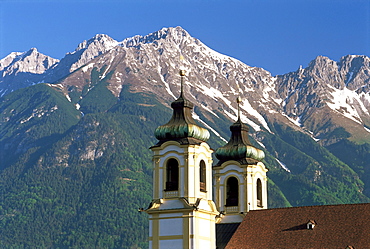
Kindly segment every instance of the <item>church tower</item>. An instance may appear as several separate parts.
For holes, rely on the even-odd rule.
[[[158,127],[155,131],[155,135],[159,142],[150,148],[153,152],[153,199],[149,207],[146,211],[149,215],[149,248],[159,248],[163,249],[170,248],[215,248],[215,221],[218,211],[212,199],[212,150],[206,142],[210,135],[207,130],[197,125],[192,116],[193,104],[185,98],[183,90],[185,71],[181,69],[181,90],[180,97],[171,104],[173,111],[173,116],[167,124]]]
[[[238,108],[238,120],[230,127],[231,133],[231,137],[228,143],[224,146],[217,149],[215,154],[219,162],[213,168],[214,177],[215,183],[214,187],[215,195],[215,203],[222,217],[217,223],[239,223],[243,220],[244,216],[249,210],[267,209],[267,181],[266,172],[268,171],[262,161],[265,155],[263,151],[254,147],[250,142],[248,136],[249,129],[247,125],[241,122],[240,115],[240,110],[239,106],[241,99],[237,98]]]

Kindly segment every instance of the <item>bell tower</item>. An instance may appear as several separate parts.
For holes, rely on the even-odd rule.
[[[151,147],[153,154],[153,199],[149,207],[146,211],[149,215],[149,248],[172,248],[215,248],[215,218],[219,214],[212,198],[212,150],[206,142],[210,135],[207,130],[197,125],[192,116],[193,104],[185,98],[183,90],[185,71],[181,69],[181,90],[180,97],[171,104],[173,111],[173,116],[167,124],[158,127],[155,131],[155,136],[159,140],[157,144]]]
[[[268,171],[262,161],[265,155],[263,151],[252,146],[248,137],[249,127],[245,124],[241,122],[240,115],[240,106],[241,100],[239,96],[237,99],[238,107],[238,120],[230,126],[231,137],[228,143],[224,146],[217,149],[215,154],[219,162],[213,168],[215,183],[214,187],[215,195],[215,202],[217,207],[221,214],[222,218],[218,220],[218,223],[240,223],[243,219],[245,214],[250,210],[267,209],[267,181],[266,172]]]

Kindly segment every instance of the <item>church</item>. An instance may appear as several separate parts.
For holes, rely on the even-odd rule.
[[[186,71],[180,70],[181,90],[179,98],[172,103],[173,114],[168,123],[158,127],[154,133],[159,142],[151,147],[153,154],[153,199],[146,211],[149,216],[149,248],[171,249],[184,248],[202,249],[243,248],[370,248],[370,204],[360,204],[302,207],[267,209],[267,169],[263,162],[264,152],[251,144],[248,137],[249,127],[241,122],[239,106],[237,121],[230,126],[231,136],[227,144],[213,151],[207,143],[210,136],[208,130],[198,125],[192,117],[193,104],[185,98],[183,89]],[[213,165],[213,152],[219,161]],[[237,99],[238,107],[241,99]]]

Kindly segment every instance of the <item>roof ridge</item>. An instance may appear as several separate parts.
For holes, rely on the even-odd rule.
[[[338,204],[320,205],[316,205],[302,206],[288,207],[272,208],[257,210],[252,210],[248,212],[255,211],[266,211],[280,209],[287,209],[296,208],[294,209],[303,208],[311,207],[314,208],[326,207],[341,206],[347,206],[364,205],[370,205],[370,203],[351,203],[347,204]]]

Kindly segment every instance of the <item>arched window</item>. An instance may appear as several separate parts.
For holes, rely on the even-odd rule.
[[[238,206],[239,188],[238,180],[234,177],[229,177],[231,178],[228,178],[226,186],[226,195],[227,193],[226,200],[226,206]]]
[[[258,178],[256,183],[257,195],[257,206],[259,207],[263,207],[262,196],[262,184],[260,179]]]
[[[200,191],[205,192],[206,192],[206,165],[204,161],[202,160],[201,160],[199,168],[199,172],[200,186]]]
[[[166,170],[166,187],[165,191],[173,191],[178,190],[179,174],[179,168],[178,161],[175,159],[169,159],[167,163]]]

